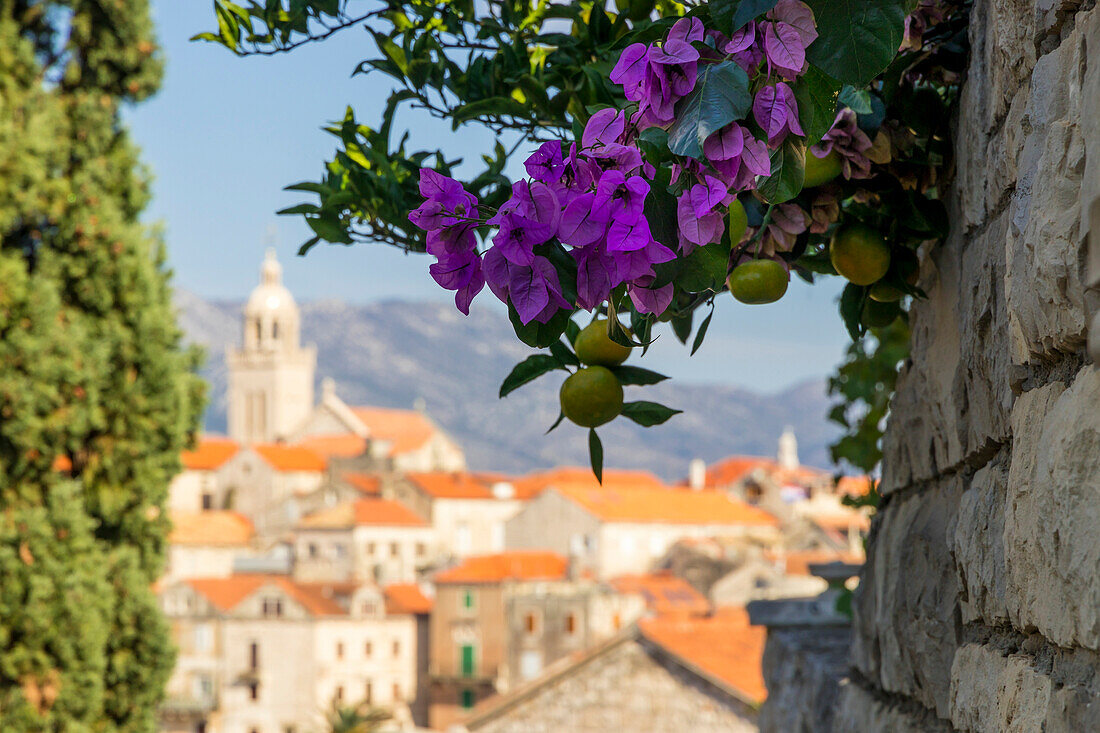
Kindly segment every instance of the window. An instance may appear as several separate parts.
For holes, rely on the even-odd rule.
[[[536,634],[538,631],[538,617],[537,613],[533,611],[530,611],[525,614],[524,626],[527,634]]]
[[[262,325],[259,319],[255,320],[255,332],[256,340],[259,341],[262,336]]]
[[[470,528],[466,523],[459,523],[456,528],[456,543],[455,552],[460,556],[465,556],[471,553],[472,539]]]
[[[335,558],[339,559],[343,559],[346,555],[346,546],[342,543],[336,543],[333,547],[333,554]]]
[[[475,649],[473,645],[461,645],[461,672],[463,677],[473,677],[475,670]]]
[[[393,700],[396,702],[400,702],[402,699],[402,693],[401,689],[400,684],[395,682],[393,685]]]
[[[280,598],[265,598],[262,603],[262,613],[264,617],[282,617],[282,603]]]
[[[417,543],[415,551],[417,557],[424,557],[427,553],[426,543]]]
[[[366,546],[366,555],[374,555],[376,551],[376,543],[372,542],[368,542]]]
[[[212,494],[208,492],[204,492],[201,499],[202,505],[202,510],[212,510],[214,507],[214,502]]]
[[[311,558],[316,558],[318,554],[318,546],[314,543],[308,543],[308,556]]]
[[[372,654],[372,644],[370,641],[366,641],[364,647],[364,657],[370,658]]]
[[[272,338],[277,340],[279,336],[279,325],[276,320],[272,325]]]
[[[464,609],[473,609],[475,605],[475,599],[473,590],[467,589],[463,591],[462,605]]]
[[[259,700],[259,684],[255,682],[251,682],[249,686],[249,694],[250,700],[255,701]]]
[[[342,702],[344,698],[344,690],[343,686],[337,686],[335,689],[334,697],[337,702]]]
[[[377,612],[377,604],[373,601],[364,601],[361,606],[362,614],[366,616],[374,616]]]
[[[461,691],[461,704],[462,708],[467,709],[473,708],[475,703],[475,694],[473,690],[466,689]]]
[[[618,631],[621,627],[621,619],[620,614],[616,612],[612,617],[612,625],[614,630]]]
[[[565,619],[565,629],[566,633],[571,635],[575,633],[577,629],[576,616],[574,613],[568,613]]]
[[[259,645],[255,642],[250,643],[249,659],[250,669],[254,671],[258,669],[259,665]]]
[[[400,553],[399,543],[394,542],[390,544],[390,553],[391,557],[398,557]]]
[[[196,652],[209,652],[212,646],[212,632],[210,624],[202,623],[195,626],[193,632],[193,645]]]
[[[288,725],[284,726],[284,733],[297,733],[297,728],[293,725]]]
[[[393,656],[397,658],[400,654],[400,641],[395,640],[392,645]]]
[[[337,642],[336,647],[336,657],[339,661],[339,659],[343,659],[344,655],[344,644],[341,642]]]
[[[364,696],[364,702],[368,704],[372,704],[373,694],[372,683],[368,680],[365,685]]]

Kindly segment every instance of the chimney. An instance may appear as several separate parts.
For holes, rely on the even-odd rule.
[[[700,490],[704,488],[706,483],[706,462],[699,458],[694,458],[689,465],[689,475],[688,479],[689,487],[693,490]]]
[[[324,378],[321,383],[322,391],[322,395],[321,402],[324,403],[329,401],[335,398],[335,387],[336,387],[334,379],[330,378]]]

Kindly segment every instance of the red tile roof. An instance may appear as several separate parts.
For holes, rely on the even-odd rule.
[[[427,597],[415,583],[388,584],[384,589],[385,604],[387,614],[427,614],[431,612],[433,605],[433,600]]]
[[[397,501],[378,498],[365,498],[352,502],[348,502],[329,508],[320,510],[302,519],[298,524],[299,528],[316,529],[348,529],[354,526],[380,526],[429,527],[428,523],[405,505]]]
[[[346,611],[333,599],[327,596],[320,585],[296,583],[284,575],[236,574],[225,578],[194,578],[183,581],[209,600],[215,607],[222,611],[230,611],[261,588],[271,586],[277,588],[303,606],[308,613],[315,616],[346,615]]]
[[[290,445],[278,443],[253,444],[252,449],[266,462],[278,471],[283,472],[323,472],[326,467],[326,461],[319,453],[299,445]]]
[[[782,484],[812,484],[830,479],[830,474],[823,470],[807,466],[800,466],[793,468],[783,468],[773,459],[764,457],[746,456],[731,456],[707,467],[705,484],[706,488],[727,488],[747,478],[756,470],[761,470],[772,480]]]
[[[813,564],[822,564],[834,562],[841,562],[855,564],[862,564],[865,559],[862,553],[852,553],[824,549],[820,550],[810,550],[779,552],[765,552],[764,557],[770,561],[777,563],[782,562],[785,573],[791,575],[810,576],[809,566]]]
[[[434,580],[437,584],[456,584],[495,583],[507,580],[561,580],[567,575],[568,560],[553,552],[520,550],[489,555],[470,557],[455,567],[435,573]]]
[[[191,470],[214,470],[222,466],[239,451],[240,447],[236,441],[224,437],[204,436],[198,439],[195,449],[182,451],[181,457],[184,467]]]
[[[313,435],[307,436],[298,441],[295,445],[308,449],[326,458],[338,457],[343,458],[349,458],[362,455],[367,449],[367,440],[353,433],[341,433],[339,434]]]
[[[611,586],[619,593],[641,595],[649,609],[659,614],[674,613],[705,614],[711,608],[707,599],[684,580],[668,571],[648,574],[621,576],[610,581]]]
[[[529,494],[536,495],[546,488],[553,486],[572,486],[594,488],[671,488],[650,472],[613,469],[604,470],[602,486],[595,478],[590,468],[584,467],[560,467],[554,469],[532,473],[512,480],[517,487],[523,486]]]
[[[343,480],[363,494],[371,496],[378,496],[381,492],[381,478],[375,475],[355,472],[347,472],[342,475]]]
[[[844,495],[860,497],[869,494],[875,482],[870,476],[841,476],[837,483],[837,493]]]
[[[172,527],[168,540],[170,544],[194,546],[246,546],[255,534],[252,522],[242,514],[232,511],[219,510],[196,512],[172,512],[171,517]]]
[[[489,499],[493,498],[491,483],[471,474],[462,472],[416,472],[407,474],[407,478],[417,487],[426,494],[434,498],[463,499]]]
[[[576,487],[554,487],[557,491],[602,521],[628,523],[655,523],[703,525],[778,526],[777,520],[770,513],[717,491],[674,491],[666,489],[639,488],[635,489],[596,489]]]
[[[640,620],[638,626],[643,637],[689,666],[733,690],[748,703],[759,706],[766,698],[767,694],[762,672],[761,663],[766,634],[766,628],[749,625],[748,614],[741,608],[725,607],[719,609],[711,616],[664,615]]]
[[[391,443],[390,455],[397,455],[417,450],[422,447],[438,432],[438,428],[424,415],[418,411],[361,406],[349,408],[368,429],[370,438]]]

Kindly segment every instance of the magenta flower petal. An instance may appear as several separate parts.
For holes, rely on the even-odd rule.
[[[723,49],[727,53],[733,54],[748,50],[754,43],[756,36],[756,25],[755,21],[750,21],[747,25],[732,34],[729,41]]]
[[[647,219],[643,216],[624,217],[613,219],[608,230],[607,239],[607,251],[629,251],[641,249],[647,246],[652,237]]]
[[[670,305],[673,295],[673,285],[670,283],[658,289],[650,289],[641,285],[633,284],[627,288],[632,302],[639,313],[652,313],[658,315],[662,314]]]
[[[648,51],[647,45],[640,43],[635,43],[624,49],[609,76],[610,81],[623,86],[627,99],[638,102],[648,63],[647,57]]]
[[[741,127],[734,122],[719,131],[713,134],[706,139],[703,147],[706,158],[711,161],[722,161],[734,159],[740,156],[744,148],[744,140],[745,134]]]
[[[683,17],[676,21],[669,31],[666,42],[673,41],[677,41],[689,44],[693,42],[698,42],[703,40],[705,31],[703,23],[700,19],[692,17]]]
[[[589,120],[585,127],[582,137],[582,148],[590,149],[600,145],[606,146],[617,142],[625,130],[625,113],[612,108],[606,108],[596,112]]]
[[[768,14],[768,18],[779,21],[790,26],[799,34],[803,48],[808,47],[818,36],[813,10],[807,5],[799,0],[780,0]]]
[[[801,36],[793,26],[781,22],[767,24],[764,31],[765,41],[764,46],[766,55],[770,63],[779,69],[787,72],[789,76],[796,76],[804,70],[806,60],[805,53],[806,48],[802,41]]]
[[[601,238],[606,230],[607,223],[606,212],[592,209],[595,195],[591,193],[586,193],[576,198],[567,206],[562,214],[558,232],[558,236],[561,241],[569,246],[580,247],[588,246]]]

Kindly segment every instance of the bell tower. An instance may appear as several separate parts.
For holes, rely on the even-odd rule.
[[[228,371],[228,431],[230,437],[243,443],[268,442],[284,437],[300,425],[313,410],[313,388],[316,363],[316,348],[300,346],[300,314],[292,296],[281,282],[282,268],[276,258],[274,249],[268,249],[261,268],[261,282],[252,292],[244,310],[242,347],[229,347],[226,356]]]

